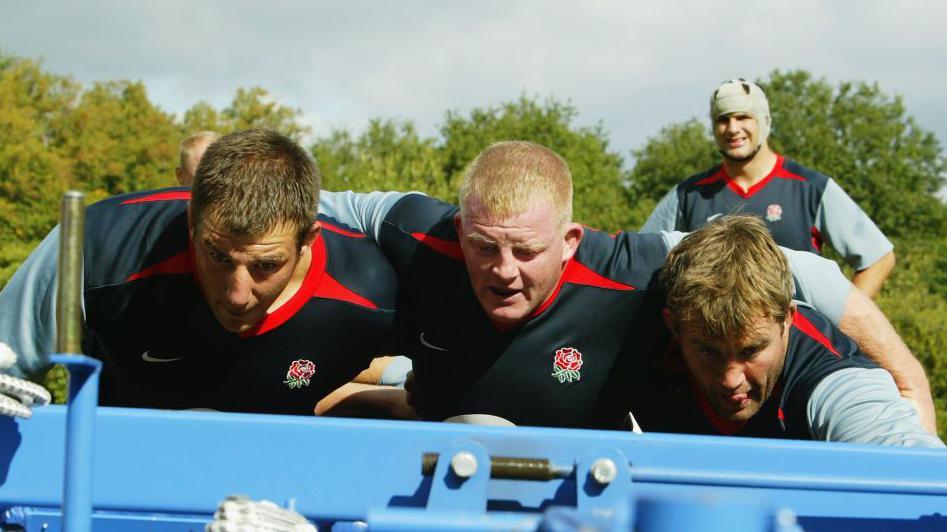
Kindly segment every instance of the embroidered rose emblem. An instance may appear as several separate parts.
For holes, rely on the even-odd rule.
[[[314,375],[316,368],[315,364],[309,360],[301,359],[292,362],[287,373],[284,383],[288,385],[290,389],[299,388],[310,385],[310,378]]]
[[[556,351],[553,364],[553,373],[550,375],[554,377],[561,383],[579,381],[581,377],[580,370],[583,364],[582,355],[577,349],[570,347],[564,347]]]
[[[781,219],[782,209],[780,205],[776,204],[772,204],[767,207],[766,219],[771,222],[779,221]]]

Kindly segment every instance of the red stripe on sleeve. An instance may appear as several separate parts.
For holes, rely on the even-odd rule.
[[[354,231],[349,230],[324,222],[320,221],[320,226],[325,229],[332,232],[346,236],[354,238],[365,238],[368,236],[366,234]]]
[[[121,203],[124,205],[162,201],[185,200],[191,200],[191,191],[167,191],[139,197],[126,200]]]
[[[189,251],[184,251],[172,257],[133,274],[128,277],[125,281],[134,281],[159,275],[182,274],[191,273],[193,270],[191,258]]]
[[[462,261],[463,255],[459,242],[446,240],[423,233],[412,233],[411,236],[423,244],[435,251],[452,259]]]

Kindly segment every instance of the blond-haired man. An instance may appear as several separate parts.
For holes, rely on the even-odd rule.
[[[662,318],[676,341],[652,370],[640,374],[632,410],[644,430],[841,441],[895,445],[943,447],[943,443],[923,429],[914,406],[902,398],[890,374],[872,362],[822,314],[792,300],[792,279],[787,262],[762,221],[751,215],[725,216],[686,237],[670,253],[660,278],[668,293]]]
[[[180,186],[192,187],[198,166],[208,146],[220,137],[218,133],[211,131],[200,131],[182,140],[179,146],[179,165],[174,171]]]
[[[645,309],[649,284],[677,237],[670,234],[602,233],[571,222],[572,179],[566,162],[548,148],[525,141],[495,143],[481,152],[464,173],[459,208],[420,194],[382,193],[322,193],[320,210],[374,236],[400,276],[403,303],[398,310],[406,319],[410,353],[414,359],[416,390],[422,415],[430,420],[477,412],[501,416],[519,424],[561,426],[617,426],[618,408],[610,401],[612,384],[622,385],[620,377],[609,381],[618,360],[638,356],[654,333],[648,316],[658,316],[661,308]],[[805,252],[791,252],[801,268],[814,267],[820,271],[801,274],[797,289],[838,319],[847,309],[848,284],[834,265]]]

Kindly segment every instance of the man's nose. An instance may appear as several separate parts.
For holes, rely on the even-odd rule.
[[[235,309],[244,309],[250,304],[252,291],[252,278],[248,270],[243,267],[237,267],[228,275],[226,294],[227,303]]]
[[[496,276],[505,281],[511,281],[515,280],[518,274],[518,266],[511,250],[507,249],[501,249],[493,266],[493,272]]]
[[[745,380],[745,376],[743,364],[733,361],[727,362],[720,375],[720,383],[721,387],[729,391],[736,390],[742,386]]]

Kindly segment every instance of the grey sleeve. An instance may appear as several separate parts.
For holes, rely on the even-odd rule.
[[[412,369],[412,360],[404,356],[395,356],[390,364],[386,367],[378,384],[400,387],[398,388],[403,388],[408,374]]]
[[[870,218],[841,188],[833,179],[829,179],[816,215],[816,225],[826,240],[845,260],[848,264],[857,270],[862,270],[870,266],[893,249],[893,245]]]
[[[842,317],[849,292],[854,287],[841,271],[837,263],[809,252],[801,251],[780,247],[787,259],[792,273],[795,290],[794,298],[808,303],[830,319],[834,324],[838,324]]]
[[[57,225],[23,263],[0,293],[0,341],[10,346],[18,356],[15,365],[7,370],[9,374],[21,378],[36,378],[49,366],[49,355],[55,347],[56,321],[56,276],[59,240],[59,229]]]
[[[905,399],[901,397],[892,377],[886,370],[878,368],[848,368],[832,373],[823,379],[812,392],[807,405],[807,417],[812,438],[816,440],[838,441],[912,447],[945,448],[944,443],[923,428],[915,408]]]
[[[640,232],[674,231],[676,229],[678,210],[677,186],[675,186],[660,200],[640,230]]]
[[[359,231],[369,235],[378,241],[383,222],[392,206],[405,196],[413,193],[420,194],[420,192],[382,192],[360,193],[349,191],[339,192],[321,191],[319,201],[319,212],[335,219]]]

